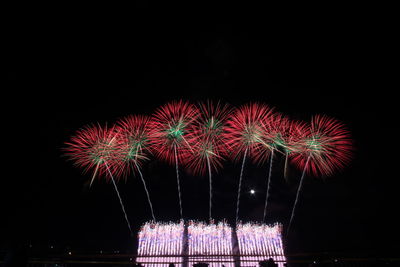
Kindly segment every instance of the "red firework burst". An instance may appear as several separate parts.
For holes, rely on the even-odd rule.
[[[117,142],[117,135],[113,127],[112,128],[102,127],[99,125],[95,125],[91,126],[88,126],[80,130],[71,138],[70,142],[66,142],[67,147],[64,150],[66,155],[72,160],[73,160],[75,165],[84,169],[84,173],[92,170],[92,177],[91,184],[95,177],[105,177],[106,179],[110,179],[108,169],[112,174],[117,170],[120,163],[121,157],[123,154]]]
[[[188,102],[180,100],[181,101],[172,101],[157,109],[152,119],[150,135],[151,139],[151,145],[155,155],[159,158],[166,161],[171,164],[175,164],[175,155],[180,161],[184,160],[183,156],[187,150],[193,150],[188,142],[190,133],[189,128],[191,124],[195,121],[200,111],[192,104]]]
[[[195,174],[204,175],[208,167],[216,171],[221,168],[224,158],[227,154],[228,148],[223,134],[225,130],[228,116],[232,110],[227,104],[223,105],[219,103],[214,104],[211,100],[204,103],[199,103],[200,114],[197,119],[190,128],[191,133],[190,138],[188,141],[192,148],[193,152],[186,153],[185,157],[186,167]]]
[[[231,157],[236,160],[238,159],[247,152],[250,157],[256,162],[262,162],[267,159],[272,148],[268,142],[265,129],[270,123],[270,121],[273,116],[273,109],[267,105],[259,103],[250,103],[242,106],[233,112],[228,120],[225,135],[225,139],[228,140],[228,145],[231,153]]]
[[[299,140],[301,140],[307,135],[309,131],[309,127],[306,123],[298,121],[292,120],[280,113],[277,113],[272,116],[265,128],[266,138],[271,147],[272,147],[277,151],[281,151],[282,153],[289,154],[298,150],[296,146]]]
[[[147,154],[151,153],[150,148],[150,139],[149,135],[150,129],[150,119],[148,116],[140,115],[130,115],[117,121],[115,129],[117,136],[117,143],[122,154],[120,159],[120,163],[115,171],[115,175],[126,177],[133,171],[138,171],[138,169],[142,164],[143,160],[148,160]]]
[[[268,144],[271,148],[277,151],[283,151],[287,149],[288,145],[285,140],[290,134],[290,120],[281,113],[274,113],[263,125],[264,132],[265,138],[264,138]]]
[[[314,176],[330,176],[336,171],[341,169],[347,165],[352,158],[353,144],[350,134],[344,124],[333,118],[323,115],[317,115],[311,118],[311,124],[308,132],[305,137],[298,141],[295,146],[296,150],[291,159],[294,164],[302,170],[305,169],[306,172]]]

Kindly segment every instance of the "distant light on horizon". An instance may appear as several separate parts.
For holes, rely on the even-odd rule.
[[[253,196],[255,194],[255,190],[253,189],[251,189],[250,192]]]

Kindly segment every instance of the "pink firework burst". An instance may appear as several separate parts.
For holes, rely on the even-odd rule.
[[[263,162],[268,156],[272,148],[272,147],[268,142],[265,129],[266,129],[266,125],[269,125],[274,113],[272,108],[267,105],[259,103],[250,103],[242,106],[233,112],[228,121],[224,139],[228,140],[228,145],[231,152],[231,157],[236,160],[247,153],[256,162]]]
[[[166,161],[171,164],[175,163],[177,157],[180,161],[184,160],[183,156],[188,149],[192,149],[188,141],[190,133],[189,129],[191,125],[196,119],[200,111],[192,104],[188,102],[180,100],[181,101],[172,101],[157,109],[152,119],[150,135],[151,139],[151,146],[156,156],[161,159]]]
[[[291,159],[294,164],[301,169],[314,176],[331,176],[334,172],[343,168],[349,163],[352,157],[353,143],[349,132],[344,124],[333,118],[323,115],[317,115],[312,117],[309,130],[305,137],[301,138],[293,147],[295,147],[295,152]]]
[[[197,119],[190,128],[191,135],[188,141],[192,147],[192,151],[188,151],[185,157],[186,167],[195,174],[204,175],[208,167],[209,168],[215,171],[222,167],[222,163],[228,152],[227,142],[223,133],[225,130],[228,116],[232,110],[227,104],[223,105],[219,103],[214,104],[211,100],[204,103],[199,103],[200,114]]]
[[[116,171],[116,175],[126,177],[132,172],[138,171],[138,168],[142,165],[142,161],[149,160],[147,155],[151,153],[150,148],[150,139],[149,135],[150,131],[150,117],[142,115],[130,115],[117,121],[115,129],[117,136],[117,143],[121,151],[120,163]]]
[[[117,134],[113,128],[103,127],[99,125],[94,125],[92,126],[88,126],[82,129],[78,130],[76,134],[71,138],[70,142],[66,142],[67,147],[64,150],[66,155],[72,160],[73,160],[75,165],[84,169],[84,172],[92,171],[91,185],[95,177],[105,177],[109,180],[109,171],[113,173],[118,170],[121,158],[124,154],[118,145],[117,140]]]

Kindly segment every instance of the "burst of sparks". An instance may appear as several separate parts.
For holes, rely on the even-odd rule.
[[[219,103],[214,104],[210,101],[204,103],[200,103],[199,106],[200,113],[196,121],[191,125],[190,130],[192,134],[190,135],[189,142],[192,147],[192,151],[188,151],[185,156],[186,160],[186,167],[195,174],[204,175],[208,168],[209,167],[215,171],[222,167],[222,163],[228,152],[227,141],[223,134],[225,130],[227,119],[232,109],[227,105],[223,105]]]
[[[117,142],[122,154],[119,166],[116,175],[119,176],[127,176],[133,171],[138,171],[139,168],[144,160],[148,160],[148,154],[151,154],[150,147],[150,139],[149,135],[150,129],[150,117],[139,115],[130,115],[117,121],[117,126],[114,128],[117,133]]]
[[[185,101],[172,101],[157,109],[153,116],[151,126],[150,137],[151,135],[151,145],[157,157],[166,161],[171,164],[175,164],[175,149],[181,162],[184,158],[183,154],[189,150],[193,150],[188,142],[190,132],[189,128],[198,116],[199,112],[195,106]]]
[[[242,156],[247,149],[250,157],[257,162],[262,162],[267,158],[272,147],[267,142],[265,132],[265,126],[270,124],[269,120],[273,117],[273,108],[261,103],[249,103],[240,107],[234,112],[233,112],[228,121],[228,127],[226,128],[225,137],[228,141],[228,145],[231,151],[232,158],[237,159]]]
[[[92,181],[97,177],[106,177],[106,179],[110,179],[107,168],[109,168],[110,172],[114,174],[118,167],[120,161],[123,156],[123,154],[118,145],[117,140],[117,135],[113,127],[109,128],[106,126],[102,127],[99,125],[92,125],[78,130],[74,136],[72,136],[70,141],[65,143],[67,146],[64,150],[66,155],[72,160],[73,160],[75,165],[84,169],[84,172],[92,171]]]
[[[293,163],[302,170],[305,168],[307,173],[316,176],[329,176],[341,169],[348,164],[351,159],[353,149],[350,134],[346,127],[342,123],[335,119],[324,115],[317,115],[312,117],[309,131],[307,135],[297,142],[298,152],[293,154],[292,161]],[[307,165],[306,163],[308,158],[310,159]]]

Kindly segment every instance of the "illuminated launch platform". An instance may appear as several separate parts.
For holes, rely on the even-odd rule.
[[[179,223],[147,223],[143,225],[138,235],[139,241],[137,257],[136,262],[146,266],[168,266],[170,262],[176,266],[189,267],[196,263],[206,263],[210,266],[224,266],[228,267],[249,266],[258,266],[258,262],[272,258],[281,267],[286,260],[283,249],[282,238],[282,228],[281,224],[269,225],[248,223],[244,224],[238,224],[237,229],[230,227],[226,222],[220,222],[216,224],[207,224],[202,222],[192,221],[187,222],[186,225],[183,221]]]

